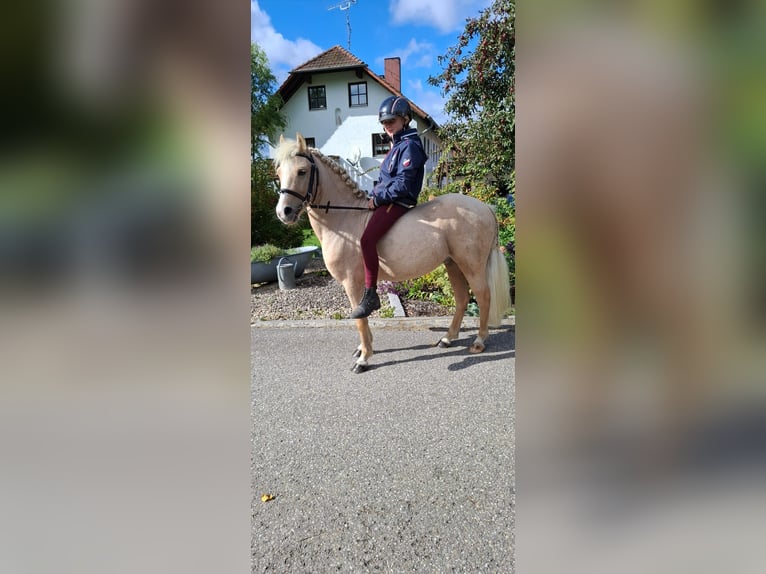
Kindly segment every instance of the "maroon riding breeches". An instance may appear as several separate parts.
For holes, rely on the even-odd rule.
[[[379,267],[379,263],[377,249],[377,243],[401,216],[407,212],[407,208],[394,204],[390,204],[376,208],[373,212],[360,241],[364,263],[365,277],[365,287],[372,288],[376,286]]]

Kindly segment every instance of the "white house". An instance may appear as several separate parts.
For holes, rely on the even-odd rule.
[[[370,190],[377,176],[377,168],[390,147],[378,121],[378,111],[381,101],[392,95],[402,96],[400,58],[386,58],[384,76],[379,76],[370,70],[365,63],[340,46],[335,46],[292,70],[278,91],[284,103],[282,110],[287,117],[286,136],[293,137],[297,131],[305,137],[309,145],[338,160],[357,181],[363,189]],[[417,127],[428,158],[426,174],[432,172],[439,158],[440,144],[436,131],[438,127],[433,119],[408,98],[415,116],[411,127]]]

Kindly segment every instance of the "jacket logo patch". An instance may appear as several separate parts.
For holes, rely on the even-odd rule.
[[[409,166],[411,164],[411,160],[412,159],[408,158],[404,160],[402,164],[405,168]]]

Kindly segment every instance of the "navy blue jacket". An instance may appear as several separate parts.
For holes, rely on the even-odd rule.
[[[372,192],[372,197],[376,207],[393,203],[406,207],[415,206],[422,186],[424,175],[424,168],[427,158],[416,128],[402,130],[393,136],[394,145],[383,161],[380,168],[380,177]]]

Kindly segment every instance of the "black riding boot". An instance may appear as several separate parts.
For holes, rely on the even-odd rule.
[[[380,300],[375,287],[365,289],[363,297],[359,304],[354,310],[350,317],[355,319],[368,317],[372,312],[381,308]]]

